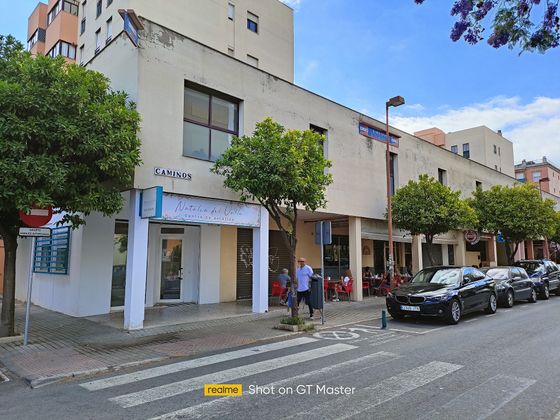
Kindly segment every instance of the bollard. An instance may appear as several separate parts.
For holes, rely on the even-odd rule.
[[[387,327],[387,317],[386,310],[382,310],[382,319],[381,317],[382,323],[382,329],[386,329]]]

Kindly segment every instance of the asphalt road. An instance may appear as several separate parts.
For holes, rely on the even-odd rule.
[[[16,379],[0,383],[0,418],[5,419],[118,419],[187,418],[270,419],[291,418],[314,419],[334,418],[425,419],[560,419],[560,297],[552,297],[550,301],[540,301],[536,304],[520,303],[510,310],[501,308],[496,315],[473,314],[465,317],[458,326],[450,326],[429,320],[389,321],[389,330],[380,330],[377,321],[355,325],[229,351],[194,359],[182,359],[167,363],[32,389]],[[203,384],[243,384],[242,397],[203,397]]]

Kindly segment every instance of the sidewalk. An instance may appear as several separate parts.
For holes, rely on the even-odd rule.
[[[250,314],[250,306],[242,304],[219,304],[215,305],[181,305],[146,309],[147,329],[128,332],[122,330],[122,313],[85,318],[76,318],[33,306],[31,312],[29,345],[24,348],[21,340],[9,343],[0,343],[0,363],[35,387],[72,377],[160,361],[176,357],[190,357],[200,354],[218,351],[293,334],[273,328],[287,312],[285,307],[271,307],[271,311],[265,314]],[[317,328],[329,328],[354,322],[361,322],[379,317],[386,299],[373,297],[360,302],[328,302],[325,309],[326,322],[323,327],[319,321],[315,321]],[[16,330],[22,333],[25,306],[19,303],[16,307]]]

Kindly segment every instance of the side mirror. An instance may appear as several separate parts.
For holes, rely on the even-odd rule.
[[[466,284],[470,283],[470,278],[468,276],[464,276],[462,281],[462,285],[466,285]]]

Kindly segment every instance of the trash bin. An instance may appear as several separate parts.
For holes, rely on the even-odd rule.
[[[319,274],[314,274],[311,277],[311,292],[310,297],[311,305],[314,309],[318,309],[322,310],[324,303],[324,296],[322,278]]]

